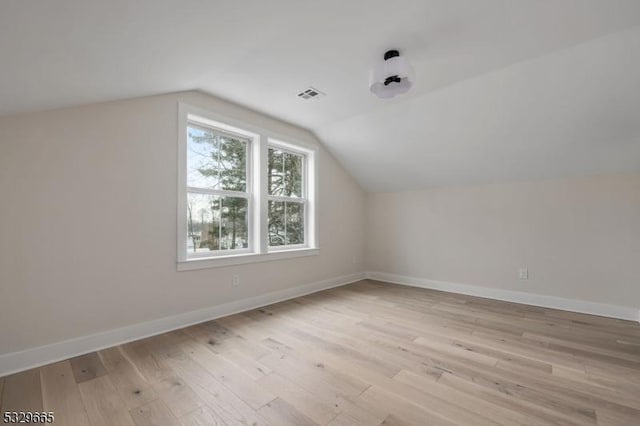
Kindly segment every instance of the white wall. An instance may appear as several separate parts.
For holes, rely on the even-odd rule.
[[[319,170],[320,254],[316,256],[232,267],[176,272],[176,201],[177,103],[182,101],[295,138],[317,142],[308,132],[209,96],[193,92],[188,92],[31,114],[0,118],[0,355],[120,327],[363,271],[365,193],[323,148],[318,151]],[[240,273],[241,286],[231,287],[232,273]]]
[[[408,277],[544,295],[635,308],[637,313],[640,301],[640,175],[615,176],[476,186],[452,187],[409,192],[367,194],[368,216],[366,262],[368,270]],[[528,267],[529,280],[518,280],[519,267]]]

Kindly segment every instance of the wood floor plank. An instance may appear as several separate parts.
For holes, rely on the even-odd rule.
[[[302,387],[313,392],[326,392],[331,395],[337,394],[349,397],[355,397],[361,394],[370,384],[363,380],[358,380],[335,369],[323,361],[322,357],[310,356],[303,356],[296,350],[277,341],[271,339],[267,342],[272,348],[281,347],[286,347],[279,352],[262,358],[261,361],[280,374]],[[318,390],[315,383],[322,383],[322,389]],[[277,336],[281,339],[293,343],[293,339],[285,340],[284,336]],[[296,348],[307,347],[303,345]]]
[[[453,375],[476,384],[508,394],[525,398],[531,398],[540,403],[551,405],[555,408],[574,413],[576,409],[581,409],[586,414],[586,408],[567,403],[559,404],[555,398],[546,396],[546,392],[541,392],[524,386],[527,382],[519,382],[515,379],[510,379],[503,374],[496,376],[491,368],[483,365],[470,362],[462,362],[451,357],[447,354],[438,352],[430,347],[406,345],[407,355],[422,357],[424,368],[423,375],[433,376],[434,372],[440,370],[441,373]],[[593,410],[591,416],[581,420],[585,422],[593,421]]]
[[[237,396],[254,409],[258,409],[276,398],[275,395],[262,388],[255,386],[254,381],[240,369],[220,356],[212,352],[205,346],[195,342],[184,346],[188,355],[201,365],[221,383]]]
[[[312,393],[299,386],[276,373],[272,373],[263,377],[256,381],[257,385],[266,389],[274,394],[294,407],[300,412],[318,424],[325,425],[335,418],[338,413],[330,406],[322,402]]]
[[[347,399],[337,404],[340,413],[328,424],[335,425],[345,424],[352,425],[377,425],[383,422],[386,417],[388,417],[388,412],[377,410],[368,403],[358,398],[351,400]]]
[[[250,356],[240,351],[232,349],[219,354],[219,356],[238,367],[246,374],[255,380],[257,380],[273,372],[265,365],[261,363],[256,359],[254,359]],[[263,354],[271,353],[266,349]]]
[[[176,375],[165,379],[154,384],[153,387],[165,404],[176,417],[180,417],[191,412],[201,407],[205,404],[202,400],[191,388],[185,381]]]
[[[174,333],[166,333],[143,341],[129,343],[121,347],[126,357],[142,375],[176,417],[180,417],[195,410],[205,404],[184,380],[176,375],[175,371],[168,366],[165,360],[168,356],[181,353],[182,336]]]
[[[213,410],[206,405],[197,409],[192,412],[185,415],[180,418],[181,423],[185,426],[211,426],[228,425],[229,423],[225,422],[224,418],[221,417]]]
[[[176,354],[166,359],[166,361],[176,373],[176,374],[187,382],[198,396],[215,414],[215,418],[220,420],[223,424],[233,424],[260,425],[268,423],[248,405],[219,382],[202,366],[185,354],[180,355]]]
[[[375,407],[383,412],[388,412],[401,423],[418,425],[419,424],[438,426],[452,426],[458,424],[475,424],[473,423],[457,423],[440,416],[432,410],[428,410],[401,397],[393,392],[389,392],[377,386],[372,386],[358,398]],[[389,418],[388,414],[385,419]]]
[[[174,372],[167,366],[163,363],[160,357],[156,355],[154,351],[158,350],[158,346],[147,340],[145,340],[126,344],[121,347],[126,356],[149,384],[153,385],[173,376]]]
[[[596,410],[596,415],[598,423],[598,426],[627,426],[640,424],[639,417],[625,413],[622,413],[614,410],[602,409]]]
[[[365,280],[352,284],[177,330],[24,372],[0,378],[0,408],[9,411],[55,411],[59,424],[124,425],[172,424],[195,425],[283,425],[290,424],[349,425],[481,425],[628,426],[640,424],[640,327],[637,323]]]
[[[250,343],[246,338],[231,329],[224,326],[220,321],[216,320],[190,327],[185,330],[191,337],[200,342],[207,345],[209,349],[216,353],[221,354],[227,353],[232,351],[243,354],[245,356],[254,359],[260,358],[269,352],[265,349]]]
[[[0,377],[0,411],[2,407],[3,394],[4,390],[4,385],[5,381],[4,377]]]
[[[403,399],[407,399],[418,405],[438,407],[439,413],[453,416],[457,419],[464,419],[468,422],[472,421],[479,425],[483,424],[488,425],[490,421],[480,416],[475,416],[468,412],[452,405],[443,399],[419,392],[413,388],[402,383],[393,380],[385,375],[384,372],[378,372],[373,369],[367,364],[358,364],[358,359],[343,358],[329,350],[319,347],[314,354],[317,360],[324,359],[327,365],[339,368],[346,374],[352,373],[358,375],[365,381],[373,384],[381,388],[396,394]]]
[[[130,410],[131,417],[137,426],[181,426],[181,422],[177,419],[161,399],[157,399]]]
[[[494,368],[468,362],[464,363],[437,352],[423,345],[424,353],[428,358],[428,363],[431,367],[444,369],[448,373],[483,386],[492,389],[520,398],[531,401],[554,410],[580,416],[584,424],[593,424],[595,420],[595,412],[586,401],[586,399],[579,396],[567,396],[561,392],[553,385],[554,379],[548,379],[549,386],[540,385],[539,379],[542,375],[521,374],[510,369],[502,368],[498,365]]]
[[[259,413],[274,425],[291,426],[314,426],[318,424],[315,422],[296,409],[296,408],[280,398],[276,398],[268,403],[258,410]]]
[[[157,394],[133,364],[124,355],[120,347],[107,349],[99,352],[99,355],[114,385],[120,394],[121,397],[129,409],[137,407],[148,403],[158,398]]]
[[[504,422],[510,425],[534,425],[540,422],[536,419],[531,419],[525,414],[484,400],[473,395],[466,394],[439,382],[426,377],[415,374],[403,369],[393,379],[413,387],[420,391],[445,400],[463,409],[487,418],[497,423]]]
[[[96,352],[92,353],[70,359],[71,366],[76,383],[80,383],[89,380],[106,375],[107,372]]]
[[[525,332],[522,338],[542,341],[540,342],[554,343],[559,347],[565,346],[568,349],[573,349],[582,350],[581,355],[589,356],[592,354],[596,354],[633,362],[640,363],[640,353],[636,353],[639,351],[628,351],[629,348],[622,345],[622,347],[600,347],[594,344],[588,344],[569,341],[566,339],[562,339],[549,335],[541,335],[541,334]]]
[[[387,416],[384,421],[379,425],[381,426],[412,426],[412,424],[414,424],[409,421],[404,420],[392,414],[392,415]]]
[[[4,388],[2,400],[2,405],[0,411],[4,412],[11,411],[42,411],[43,407],[40,372],[39,368],[30,370],[8,376],[4,378]]]
[[[84,381],[78,385],[81,396],[90,421],[91,426],[105,426],[109,425],[118,426],[132,426],[134,423],[129,413],[126,405],[108,376],[103,376],[90,380]]]
[[[69,361],[62,361],[41,368],[42,393],[43,401],[43,410],[49,412],[55,412],[55,423],[70,425],[85,425],[89,423],[89,419],[76,382],[74,378],[73,372]]]

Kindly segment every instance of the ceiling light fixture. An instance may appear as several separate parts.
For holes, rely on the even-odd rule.
[[[412,66],[405,57],[401,57],[398,50],[389,50],[384,55],[384,60],[375,64],[370,73],[370,83],[369,85],[370,91],[380,98],[392,98],[400,94],[405,93],[412,87],[414,80],[414,75]]]

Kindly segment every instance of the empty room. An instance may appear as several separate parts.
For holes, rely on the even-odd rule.
[[[640,417],[640,0],[323,0],[111,0],[1,0],[0,5],[0,424],[109,425],[307,425],[464,426],[505,425],[638,426]]]

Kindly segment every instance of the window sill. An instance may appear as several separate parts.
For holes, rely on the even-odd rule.
[[[261,254],[253,253],[214,257],[189,259],[184,261],[178,261],[177,266],[177,271],[185,271],[209,268],[231,266],[243,264],[263,262],[310,256],[319,255],[319,248],[296,248],[298,249],[280,250]]]

